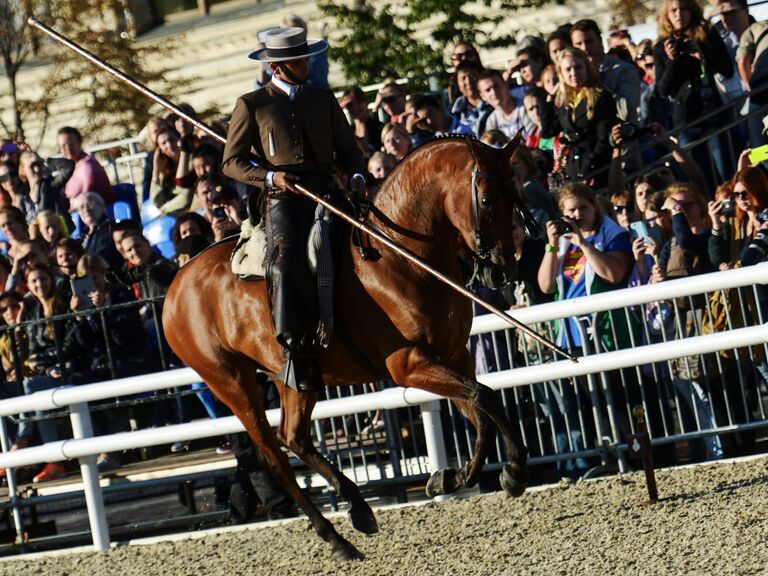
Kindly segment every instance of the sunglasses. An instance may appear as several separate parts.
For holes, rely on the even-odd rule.
[[[651,69],[655,67],[655,62],[644,62],[642,66],[646,69]]]
[[[10,304],[6,306],[0,306],[0,314],[10,310],[17,310],[21,308],[21,306],[17,304]]]
[[[465,51],[463,52],[457,52],[452,55],[452,59],[454,60],[458,60],[466,58],[470,56],[474,56],[476,52],[470,51]]]
[[[619,213],[623,213],[627,211],[628,207],[627,205],[613,205],[613,208],[614,212]]]
[[[736,198],[749,199],[749,195],[747,191],[734,191],[732,194],[734,198]]]
[[[382,97],[381,102],[384,103],[388,104],[392,104],[397,100],[398,96],[396,95],[387,95],[389,96]]]

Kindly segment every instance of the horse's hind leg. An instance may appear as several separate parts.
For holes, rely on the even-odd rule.
[[[340,560],[362,559],[362,555],[353,545],[341,536],[304,493],[296,482],[295,475],[289,463],[287,455],[281,450],[277,439],[265,416],[261,387],[256,376],[256,367],[253,362],[238,356],[227,356],[219,362],[217,368],[198,372],[219,398],[227,404],[241,421],[257,449],[260,459],[274,479],[293,499],[306,514],[318,535],[331,544],[334,559]]]
[[[462,471],[442,471],[431,483],[438,493],[447,493],[462,487],[467,479],[474,482],[481,469],[489,448],[490,432],[488,418],[501,434],[510,463],[502,470],[500,481],[503,488],[510,496],[521,496],[527,486],[527,451],[520,436],[508,421],[499,398],[491,389],[478,383],[472,374],[472,364],[468,351],[462,350],[461,357],[457,359],[459,370],[455,370],[438,363],[438,359],[418,349],[410,349],[388,360],[388,368],[399,385],[424,389],[467,405],[470,409],[465,411],[476,427],[478,434],[477,449],[471,460]]]
[[[283,417],[277,434],[283,443],[316,472],[326,479],[339,495],[350,503],[349,518],[354,528],[366,534],[378,533],[378,524],[370,507],[360,493],[358,487],[318,451],[311,439],[311,414],[316,402],[316,396],[298,392],[290,388],[284,386],[280,388]]]

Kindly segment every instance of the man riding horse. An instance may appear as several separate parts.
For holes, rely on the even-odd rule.
[[[287,385],[301,391],[322,389],[323,383],[317,361],[317,331],[318,299],[314,281],[308,267],[306,249],[308,233],[312,224],[316,205],[295,188],[299,184],[321,195],[331,191],[346,178],[353,191],[361,191],[365,184],[365,165],[351,128],[331,90],[304,85],[309,75],[309,57],[327,50],[328,44],[323,40],[308,40],[302,28],[276,28],[266,34],[265,47],[250,54],[250,59],[269,63],[274,76],[266,86],[238,98],[232,116],[223,159],[223,171],[227,176],[260,189],[259,198],[250,198],[249,207],[261,210],[267,237],[267,248],[264,263],[275,333],[285,353],[286,361],[280,376]]]

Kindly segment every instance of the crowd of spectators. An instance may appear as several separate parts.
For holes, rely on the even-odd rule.
[[[710,24],[694,0],[664,0],[658,15],[658,40],[635,45],[626,30],[604,35],[592,19],[561,26],[546,38],[525,37],[503,71],[484,67],[477,49],[470,42],[457,42],[452,53],[452,73],[445,92],[412,94],[394,80],[385,79],[372,102],[359,86],[345,90],[339,101],[354,131],[373,182],[380,182],[412,149],[439,135],[469,135],[501,147],[519,133],[524,141],[511,163],[518,185],[545,233],[539,238],[519,239],[520,254],[540,254],[538,261],[527,258],[516,294],[519,305],[569,298],[764,261],[768,228],[768,174],[762,164],[749,162],[750,152],[768,142],[759,116],[723,132],[720,128],[767,102],[761,91],[768,78],[766,24],[751,21],[744,0],[717,3],[718,24]],[[141,219],[111,217],[109,207],[118,198],[101,164],[84,151],[80,132],[67,126],[57,132],[60,156],[46,160],[23,143],[4,141],[0,157],[0,229],[5,247],[0,263],[0,312],[7,326],[0,336],[6,395],[135,374],[175,362],[157,323],[161,298],[179,268],[210,244],[239,232],[251,188],[221,175],[221,144],[171,112],[147,122],[144,187],[137,195],[161,217],[174,218],[171,258],[143,236]],[[669,382],[681,399],[683,426],[720,426],[722,404],[715,406],[712,373],[699,357],[673,362]],[[535,401],[555,420],[558,452],[584,449],[586,439],[574,433],[577,391],[553,381]],[[609,313],[590,320],[605,351],[628,346],[636,326]],[[28,445],[36,431],[47,442],[60,432],[52,419],[21,419],[13,435],[15,449]],[[556,336],[562,345],[580,350],[585,332],[576,319],[561,323]],[[705,308],[695,303],[684,308],[684,321],[661,326],[672,337],[699,324]],[[618,376],[613,396],[634,401],[643,382]],[[153,425],[186,418],[185,410],[170,403],[171,416],[156,408],[150,417]],[[122,430],[128,424],[104,410],[96,425],[106,431]],[[724,452],[720,438],[712,435],[703,445],[704,457],[721,457]],[[34,479],[53,479],[64,472],[59,464],[49,464]],[[202,390],[197,390],[211,418],[222,409]],[[722,106],[752,89],[744,107]],[[563,472],[583,474],[584,460],[574,460]],[[758,377],[768,378],[768,365],[763,358],[755,366]],[[117,465],[113,454],[98,458],[103,469]],[[106,321],[88,312],[107,306]],[[754,304],[766,313],[763,293]],[[644,310],[644,321],[661,310]],[[629,416],[618,420],[627,432]],[[684,145],[702,140],[688,152]]]
[[[150,178],[147,201],[164,214],[180,214],[172,242],[179,247],[178,258],[166,258],[142,233],[141,217],[117,219],[110,210],[118,196],[101,164],[83,150],[82,136],[74,127],[62,127],[56,135],[60,156],[44,160],[24,143],[3,141],[0,165],[0,274],[3,327],[0,349],[4,373],[3,394],[7,396],[155,371],[179,363],[165,343],[159,321],[164,294],[179,267],[212,242],[236,231],[241,221],[243,205],[236,190],[219,175],[219,151],[209,140],[195,136],[187,125],[172,116],[151,119],[147,132],[157,148],[147,158]],[[67,433],[64,421],[41,414],[23,416],[11,432],[12,450],[25,447],[35,440],[50,442]],[[186,400],[153,402],[139,417],[145,417],[144,425],[157,426],[189,419]],[[97,434],[128,430],[128,411],[104,408],[93,413]],[[208,416],[217,417],[223,410],[203,385],[193,386]],[[54,479],[66,473],[64,465],[50,462],[33,476],[35,482]],[[96,462],[102,471],[120,465],[118,454],[101,454]],[[171,451],[185,449],[185,443],[176,443]]]
[[[761,113],[742,119],[765,103],[766,25],[751,18],[745,1],[711,2],[712,24],[695,0],[665,0],[658,11],[658,39],[635,44],[626,30],[604,35],[595,21],[583,20],[557,28],[547,39],[525,37],[504,70],[484,67],[479,51],[468,41],[456,42],[452,55],[452,74],[446,94],[408,94],[402,85],[385,79],[370,110],[382,112],[381,149],[371,144],[372,122],[359,111],[367,101],[359,89],[350,89],[341,103],[355,123],[361,152],[369,158],[369,170],[378,181],[415,146],[441,135],[472,135],[493,146],[503,146],[519,133],[524,143],[511,163],[528,206],[547,232],[544,238],[531,240],[546,247],[541,266],[517,283],[525,288],[524,303],[570,298],[764,261],[768,231],[768,174],[757,153],[768,141]],[[615,419],[621,437],[632,430],[630,407],[645,398],[657,423],[669,415],[660,413],[676,397],[683,432],[745,422],[756,404],[735,382],[766,382],[768,364],[758,354],[754,361],[738,364],[722,358],[715,369],[706,355],[679,359],[658,379],[647,370],[639,377],[623,370],[606,376],[616,410]],[[583,335],[588,333],[602,350],[615,350],[646,338],[639,324],[655,321],[660,331],[650,335],[651,341],[692,335],[709,322],[703,302],[694,301],[674,307],[664,306],[663,323],[657,305],[634,318],[604,313],[588,319],[586,326],[574,318],[555,327],[561,345],[581,351]],[[573,420],[577,393],[571,384],[550,383],[548,393],[536,394],[535,401],[552,420],[559,452],[586,448]],[[749,449],[747,440],[714,436],[690,444],[692,459],[715,458]],[[479,371],[495,369],[494,352],[481,337],[472,346]],[[750,323],[764,317],[768,308],[761,288],[749,307]],[[563,473],[583,473],[584,460],[575,460],[560,468]],[[720,213],[722,205],[729,206],[728,217]],[[591,401],[584,387],[581,401]],[[679,316],[677,324],[671,316],[672,307]]]

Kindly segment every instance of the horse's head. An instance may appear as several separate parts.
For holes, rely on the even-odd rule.
[[[457,195],[464,198],[462,207],[456,201],[457,214],[463,215],[456,224],[473,259],[473,275],[470,283],[492,288],[500,288],[515,280],[517,271],[512,231],[514,217],[527,228],[532,220],[524,204],[510,164],[510,160],[520,144],[519,136],[500,150],[478,142],[466,139],[471,158],[470,175],[466,182],[456,182]]]

